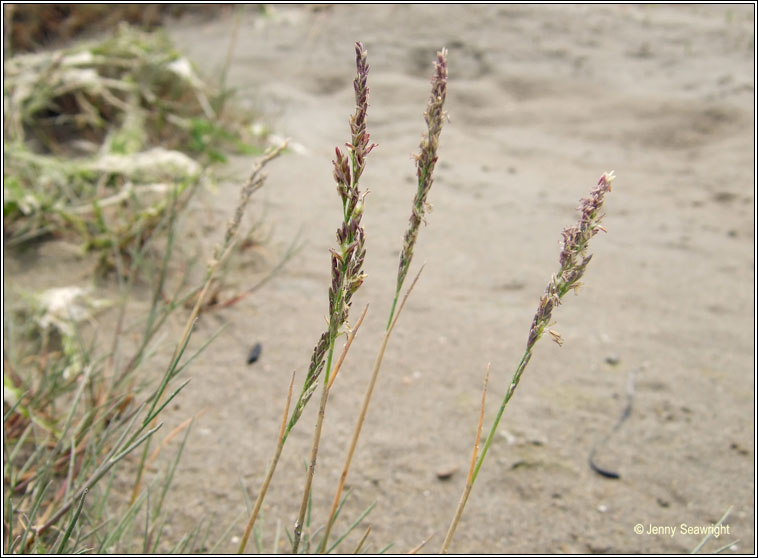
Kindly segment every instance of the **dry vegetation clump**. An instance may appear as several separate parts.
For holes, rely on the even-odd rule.
[[[249,119],[238,111],[224,111],[230,92],[208,84],[195,71],[191,63],[173,48],[164,34],[144,32],[122,25],[113,37],[96,42],[37,53],[14,56],[5,61],[4,103],[4,237],[13,246],[45,235],[72,236],[87,250],[94,249],[111,253],[114,248],[127,255],[131,247],[145,243],[166,214],[169,204],[185,204],[195,187],[202,181],[210,164],[225,159],[224,151],[260,152],[260,141],[247,132]]]
[[[198,13],[208,17],[227,9],[232,5],[154,4],[3,4],[7,40],[6,49],[10,46],[15,52],[27,52],[76,38],[85,33],[100,32],[114,29],[121,23],[128,23],[148,30],[158,27],[168,17],[177,17],[189,13]]]
[[[189,264],[183,261],[184,274],[174,279],[177,222],[195,190],[210,178],[212,163],[224,160],[227,152],[261,153],[262,138],[248,134],[249,115],[229,108],[230,91],[205,82],[163,35],[121,26],[111,38],[45,52],[16,55],[5,60],[4,101],[4,244],[20,250],[53,237],[78,242],[84,250],[94,251],[104,265],[117,269],[117,298],[99,300],[89,286],[59,285],[36,294],[15,288],[3,317],[3,441],[4,445],[3,550],[9,553],[97,552],[145,553],[159,550],[167,518],[161,512],[191,424],[191,418],[171,432],[162,432],[161,413],[188,383],[180,377],[197,354],[186,350],[199,312],[207,306],[211,284],[240,245],[239,228],[249,197],[264,184],[263,166],[283,152],[285,145],[268,152],[255,164],[242,190],[239,205],[200,286],[187,285]],[[169,363],[156,363],[153,358],[166,321],[192,299],[192,310]],[[175,552],[196,552],[207,548],[200,531],[179,541]],[[144,309],[133,310],[137,282],[151,291]],[[175,437],[180,446],[168,463],[159,457]],[[113,308],[108,320],[100,321],[96,315],[105,307]]]

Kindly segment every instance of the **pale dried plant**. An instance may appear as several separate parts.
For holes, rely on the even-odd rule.
[[[287,148],[287,140],[280,145],[267,151],[265,155],[256,161],[246,182],[240,190],[240,198],[236,207],[234,215],[227,225],[223,240],[215,249],[214,257],[208,264],[205,279],[199,293],[170,361],[170,369],[176,368],[183,352],[186,347],[200,311],[204,303],[215,274],[231,252],[238,237],[238,230],[252,194],[263,186],[267,177],[263,170],[268,163],[280,155]],[[132,492],[131,503],[135,502],[140,492],[145,462],[150,446],[150,439],[144,447]],[[162,402],[162,392],[154,404]]]

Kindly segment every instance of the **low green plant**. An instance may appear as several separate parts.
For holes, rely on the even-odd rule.
[[[141,348],[121,366],[116,340],[122,332],[119,325],[114,333],[113,354],[101,354],[96,333],[81,324],[80,308],[87,300],[85,293],[70,288],[42,298],[42,302],[26,306],[27,319],[17,320],[12,316],[6,316],[8,324],[27,322],[26,328],[7,327],[4,340],[4,398],[7,405],[3,418],[3,430],[6,459],[4,465],[4,550],[9,553],[43,553],[120,548],[136,514],[147,506],[144,498],[129,508],[115,525],[110,515],[113,507],[111,487],[117,471],[123,467],[125,458],[158,432],[161,426],[152,422],[166,406],[156,406],[157,394],[170,388],[169,401],[180,392],[184,384],[172,387],[178,371],[175,366],[158,386],[143,392],[137,377],[148,355]],[[156,321],[144,330],[141,347],[146,347],[168,315],[178,307],[178,297],[167,303],[155,296],[150,312]],[[173,242],[175,208],[167,213],[169,236],[169,256]],[[170,485],[173,469],[169,467],[168,476],[157,484]],[[158,515],[165,491],[154,505],[153,512]],[[125,311],[127,296],[121,301],[121,312]],[[127,281],[123,286],[125,294],[132,284]],[[169,259],[164,258],[164,271]]]
[[[8,245],[20,245],[52,235],[73,238],[115,270],[120,292],[115,301],[95,300],[91,291],[77,286],[50,289],[40,294],[22,291],[15,305],[4,307],[4,551],[9,552],[156,552],[166,519],[161,512],[192,421],[187,420],[150,452],[151,440],[159,433],[161,413],[186,385],[179,377],[200,351],[188,357],[186,350],[197,314],[208,307],[209,292],[222,267],[239,250],[239,230],[249,198],[264,184],[263,166],[282,153],[287,144],[270,151],[255,166],[241,192],[239,205],[199,289],[187,289],[186,273],[168,286],[175,250],[177,221],[199,185],[206,180],[209,163],[222,160],[229,148],[248,154],[261,151],[243,133],[248,123],[239,111],[224,112],[232,93],[223,86],[218,92],[202,81],[185,58],[175,51],[162,33],[143,33],[124,26],[110,39],[41,53],[16,56],[4,61],[4,236]],[[195,305],[161,381],[148,381],[142,371],[154,356],[156,338],[171,315],[191,301]],[[111,488],[134,466],[124,462],[142,447],[130,500]],[[145,478],[144,473],[182,431],[185,437],[163,472]],[[94,315],[107,304],[117,315],[110,343]],[[135,314],[129,302],[145,283],[152,289],[148,311]],[[180,540],[175,550],[187,552],[205,548],[205,538],[195,533]],[[236,296],[240,299],[270,278],[291,256],[292,249],[269,276]]]
[[[185,353],[199,312],[207,309],[223,267],[239,251],[241,221],[250,198],[264,183],[263,167],[284,151],[287,143],[267,152],[255,165],[241,192],[239,204],[199,288],[187,288],[188,266],[178,280],[172,277],[177,222],[198,186],[206,180],[210,163],[223,160],[229,148],[248,154],[262,151],[244,132],[249,123],[241,112],[228,110],[231,90],[217,91],[202,81],[185,58],[175,51],[162,33],[145,33],[123,26],[111,39],[42,53],[22,55],[5,60],[4,195],[4,234],[7,244],[20,246],[52,235],[79,240],[85,251],[97,251],[102,262],[115,269],[120,293],[114,301],[95,300],[91,291],[77,286],[51,289],[40,294],[22,291],[13,310],[4,305],[4,550],[9,553],[94,552],[155,552],[160,546],[166,520],[162,510],[192,422],[190,418],[150,448],[161,427],[161,413],[186,385],[180,375],[213,338],[192,355]],[[156,352],[156,339],[170,316],[190,303],[193,307],[181,337],[160,381],[145,379],[144,370]],[[174,550],[191,553],[206,547],[209,526],[181,538]],[[149,479],[145,473],[178,435],[185,434],[171,461]],[[94,314],[106,304],[117,315],[110,342]],[[114,490],[135,466],[125,458],[142,450],[131,491]],[[152,289],[148,311],[135,311],[130,303],[145,284]],[[292,256],[292,248],[268,276],[224,303],[230,304],[261,286]]]
[[[4,394],[3,439],[6,455],[4,466],[4,550],[9,553],[96,552],[157,552],[167,519],[162,512],[193,419],[189,419],[167,434],[151,453],[151,442],[161,429],[160,416],[187,384],[180,376],[213,338],[190,355],[186,354],[192,330],[212,280],[220,265],[233,253],[241,221],[250,198],[264,183],[263,167],[284,150],[284,144],[258,160],[241,192],[239,205],[199,289],[186,289],[181,280],[173,296],[166,298],[168,270],[173,256],[177,215],[180,210],[177,187],[161,228],[168,232],[161,264],[154,275],[143,278],[154,287],[148,312],[135,322],[142,332],[140,339],[127,356],[122,342],[128,303],[137,277],[153,268],[142,264],[149,244],[136,248],[127,267],[113,246],[114,257],[124,269],[120,300],[115,304],[118,314],[109,351],[102,352],[100,340],[84,323],[101,304],[74,287],[47,292],[28,304],[19,320],[7,315],[6,323],[27,325],[4,328]],[[152,344],[169,317],[194,295],[195,304],[165,371],[157,383],[144,378],[141,373],[151,358]],[[112,489],[134,466],[126,466],[126,458],[142,449],[130,500]],[[173,457],[158,474],[147,480],[144,473],[175,437],[185,433]],[[179,540],[176,552],[195,552],[206,547],[207,537],[199,529]]]

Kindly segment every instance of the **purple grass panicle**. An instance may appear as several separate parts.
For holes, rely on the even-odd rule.
[[[433,172],[437,159],[437,151],[442,128],[446,115],[443,109],[446,96],[447,82],[447,50],[443,49],[437,53],[435,64],[435,71],[432,81],[432,89],[426,111],[424,115],[428,130],[421,140],[420,151],[415,157],[417,164],[418,189],[414,201],[408,229],[405,234],[403,247],[400,258],[397,280],[397,292],[399,292],[409,269],[413,255],[413,251],[420,225],[423,219],[428,206],[426,200],[433,181]]]
[[[367,86],[367,78],[369,67],[366,62],[367,52],[359,41],[356,45],[356,63],[357,73],[354,83],[356,110],[350,119],[352,142],[346,145],[347,153],[343,154],[339,148],[335,148],[334,175],[343,204],[344,220],[337,232],[339,251],[332,250],[332,283],[329,294],[330,304],[330,334],[336,337],[341,326],[346,323],[352,296],[362,284],[366,276],[362,271],[365,254],[365,233],[361,223],[365,194],[360,192],[358,185],[365,166],[366,157],[376,145],[369,143],[370,136],[366,130],[366,116],[368,105],[369,88]]]
[[[366,157],[376,145],[370,143],[370,136],[366,129],[366,117],[369,99],[367,52],[359,41],[355,47],[357,73],[354,83],[356,110],[350,118],[351,142],[345,144],[345,152],[335,147],[336,158],[333,162],[333,174],[343,206],[343,221],[336,233],[338,244],[337,249],[331,249],[331,284],[329,290],[329,326],[315,347],[302,392],[295,406],[287,430],[287,434],[298,420],[316,388],[316,381],[326,367],[326,382],[331,371],[331,360],[335,341],[343,327],[347,326],[352,297],[366,278],[363,268],[366,253],[365,246],[365,233],[361,224],[365,194],[359,190],[359,180],[365,167]]]
[[[405,234],[399,265],[395,293],[381,346],[374,365],[354,431],[347,453],[345,463],[333,501],[330,516],[318,552],[325,552],[333,524],[336,519],[346,480],[381,367],[383,357],[393,328],[418,277],[412,283],[399,307],[398,306],[399,296],[413,256],[413,250],[427,206],[426,199],[432,184],[432,175],[437,159],[437,152],[443,121],[446,115],[443,111],[447,82],[447,52],[444,48],[437,53],[430,97],[424,116],[427,126],[427,132],[422,138],[419,154],[415,156],[417,166],[418,188],[413,201],[413,208],[408,229]],[[353,145],[361,145],[367,154],[373,146],[368,144],[368,135],[362,133],[364,114],[359,111],[351,121],[351,127],[359,133],[353,132]],[[349,183],[348,164],[337,150],[338,159],[335,163],[335,177],[340,185],[340,191],[344,190],[343,184]],[[355,80],[356,98],[360,97],[366,89],[359,70],[359,78]],[[362,156],[355,156],[353,167],[362,172]],[[359,55],[359,69],[361,64]],[[363,279],[359,279],[358,286]]]
[[[527,352],[530,352],[549,324],[553,309],[560,304],[562,297],[571,290],[577,290],[581,285],[580,281],[592,256],[587,254],[589,240],[600,231],[606,231],[600,224],[604,215],[599,213],[606,193],[611,192],[611,185],[615,177],[613,171],[603,174],[596,187],[587,198],[582,199],[578,208],[582,212],[578,223],[567,228],[562,232],[563,244],[559,258],[560,266],[559,274],[553,276],[546,288],[545,294],[541,297],[539,306],[532,322],[527,343]],[[552,338],[560,344],[562,340],[558,334],[550,330]]]

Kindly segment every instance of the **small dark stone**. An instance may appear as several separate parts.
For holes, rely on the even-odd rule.
[[[460,468],[456,465],[451,464],[446,466],[439,468],[436,473],[436,477],[440,480],[446,480],[452,477]]]
[[[615,354],[610,354],[605,358],[605,362],[610,365],[615,366],[619,364],[620,363],[620,359],[619,355]]]
[[[261,354],[262,350],[262,345],[258,341],[253,347],[250,352],[247,360],[247,364],[252,364],[256,362],[259,358]]]
[[[731,449],[737,452],[738,454],[747,456],[748,454],[749,456],[749,450],[743,447],[739,444],[735,442],[730,443],[730,449]]]

